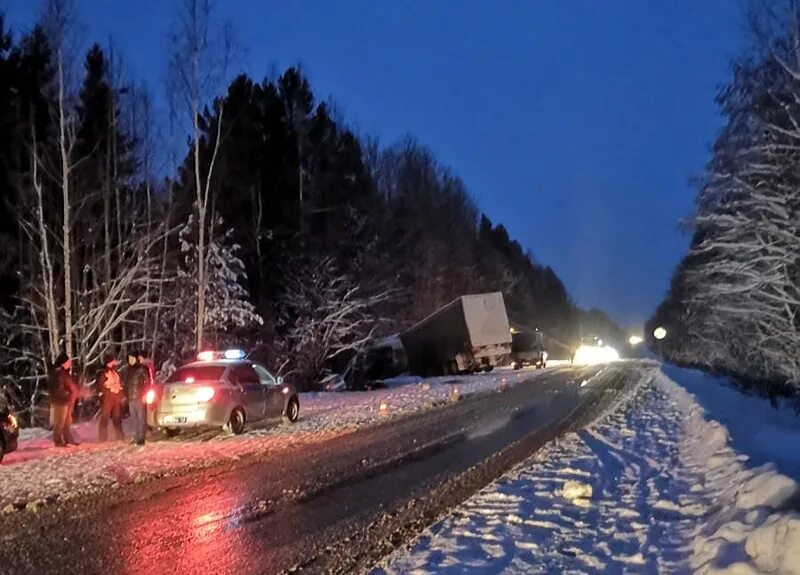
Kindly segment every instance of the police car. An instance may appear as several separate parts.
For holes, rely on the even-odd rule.
[[[204,351],[198,354],[197,361],[186,364],[173,373],[148,399],[152,409],[152,420],[155,426],[171,436],[186,428],[225,428],[236,434],[242,433],[248,423],[281,417],[286,421],[292,423],[298,419],[300,406],[298,394],[293,386],[285,383],[281,377],[274,376],[264,367],[247,359],[245,353],[240,350]]]

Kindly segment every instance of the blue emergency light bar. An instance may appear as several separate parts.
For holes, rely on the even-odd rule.
[[[246,353],[242,350],[238,349],[231,349],[223,351],[202,351],[197,354],[197,359],[201,361],[212,361],[222,359],[231,359],[229,360],[243,359],[246,357]]]

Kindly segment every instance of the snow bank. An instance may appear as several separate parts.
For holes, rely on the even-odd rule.
[[[313,393],[301,395],[301,418],[294,426],[272,424],[253,429],[240,436],[214,432],[196,433],[173,440],[152,442],[142,448],[123,442],[96,443],[96,422],[87,422],[72,427],[75,434],[84,443],[76,448],[59,449],[52,446],[51,433],[41,429],[22,429],[19,450],[7,455],[0,469],[0,511],[9,512],[23,508],[36,509],[43,502],[59,499],[67,499],[132,482],[138,482],[206,467],[229,464],[245,457],[266,457],[277,451],[296,446],[321,442],[337,435],[399,416],[440,406],[454,399],[454,389],[461,396],[493,392],[532,375],[519,373],[495,373],[487,375],[425,379],[412,378],[389,389],[367,392]],[[126,433],[131,434],[125,421]]]
[[[800,574],[800,493],[797,481],[800,466],[800,419],[789,409],[772,407],[768,402],[754,396],[743,395],[720,379],[713,378],[693,370],[683,370],[668,366],[663,371],[682,386],[678,391],[687,406],[686,437],[682,445],[682,458],[690,468],[699,470],[710,508],[698,527],[689,563],[694,572],[702,574],[778,574],[785,575]],[[791,477],[780,472],[790,472]]]
[[[642,385],[590,428],[567,435],[545,447],[525,463],[474,496],[426,532],[407,549],[392,554],[375,573],[489,572],[494,573],[589,573],[606,572],[794,575],[800,572],[800,516],[790,509],[798,504],[797,483],[767,460],[776,451],[770,440],[773,431],[781,442],[794,438],[794,449],[778,457],[788,470],[800,455],[797,419],[697,373],[667,368],[668,376],[658,370],[642,371]],[[748,426],[758,440],[740,436]]]
[[[784,405],[775,408],[770,403],[756,396],[747,395],[730,385],[726,378],[714,377],[697,370],[683,369],[666,364],[662,369],[663,373],[686,390],[703,409],[706,419],[717,421],[726,428],[731,440],[731,447],[740,453],[747,455],[751,466],[772,463],[782,473],[800,480],[800,450],[798,440],[800,436],[800,418],[791,407]]]

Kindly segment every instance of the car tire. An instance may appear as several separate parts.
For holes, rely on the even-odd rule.
[[[289,423],[293,423],[297,421],[299,417],[299,410],[300,408],[298,399],[294,397],[289,400],[286,409],[283,415],[284,422]]]
[[[245,414],[241,408],[237,408],[232,411],[230,416],[229,421],[227,426],[232,433],[236,435],[239,435],[243,433],[245,429]]]
[[[5,447],[2,441],[0,441],[0,463],[1,465],[4,458],[5,451]]]

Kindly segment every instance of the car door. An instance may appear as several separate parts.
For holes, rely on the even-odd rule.
[[[264,417],[264,389],[261,384],[259,376],[251,366],[243,363],[232,368],[231,373],[231,378],[234,384],[238,386],[241,391],[246,415],[248,420],[253,421],[258,420]]]
[[[278,417],[282,414],[284,407],[284,398],[277,380],[271,373],[260,365],[254,364],[253,367],[257,373],[264,390],[265,404],[265,416],[270,418],[274,417]]]

